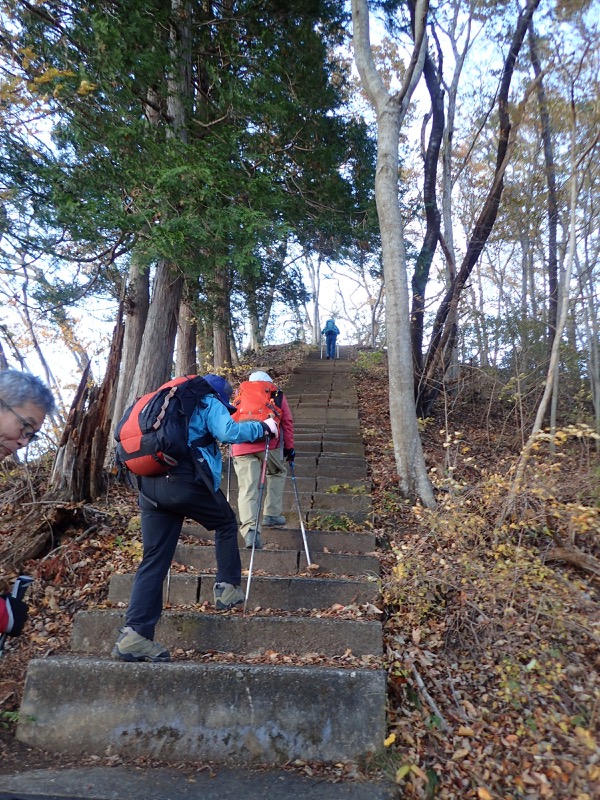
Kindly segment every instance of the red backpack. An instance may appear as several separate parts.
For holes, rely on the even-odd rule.
[[[274,419],[279,428],[282,413],[281,408],[283,393],[270,381],[244,381],[239,386],[231,402],[237,409],[232,415],[233,420],[239,423],[246,421],[264,421],[270,417]]]
[[[190,455],[188,443],[188,425],[194,410],[208,394],[216,394],[213,388],[201,376],[191,375],[176,378],[138,399],[126,410],[115,430],[117,464],[125,466],[132,473],[139,476],[155,476],[163,474]]]

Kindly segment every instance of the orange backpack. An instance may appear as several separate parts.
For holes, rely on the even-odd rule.
[[[281,408],[283,394],[273,382],[263,381],[244,381],[239,386],[231,402],[237,409],[231,416],[238,423],[246,421],[264,421],[270,417],[274,419],[279,428],[282,413]]]
[[[208,394],[215,394],[213,387],[200,376],[190,375],[176,378],[138,399],[126,410],[115,430],[117,464],[138,476],[157,476],[165,473],[191,455],[188,443],[188,424],[194,410]],[[206,442],[215,440],[207,434]]]

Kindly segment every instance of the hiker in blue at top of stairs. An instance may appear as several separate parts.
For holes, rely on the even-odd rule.
[[[326,360],[335,359],[337,337],[340,332],[333,319],[328,319],[324,327],[321,332],[325,337],[326,341]]]

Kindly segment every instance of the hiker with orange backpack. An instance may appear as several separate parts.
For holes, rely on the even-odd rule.
[[[265,371],[255,371],[240,386],[232,402],[237,409],[233,416],[236,420],[272,418],[276,421],[279,429],[277,437],[270,442],[267,456],[265,509],[262,521],[266,527],[285,526],[286,520],[282,514],[283,492],[287,471],[284,460],[293,463],[295,455],[293,418],[287,399]],[[248,549],[261,549],[259,497],[261,473],[265,455],[265,443],[257,442],[232,445],[232,452],[238,484],[238,514],[240,521],[240,532]]]
[[[235,422],[230,415],[236,410],[230,403],[233,388],[222,376],[211,374],[175,379],[149,395],[139,399],[125,414],[116,429],[117,457],[132,474],[137,476],[143,547],[143,556],[135,577],[123,627],[113,650],[113,656],[123,661],[170,661],[170,653],[154,639],[155,628],[162,613],[164,581],[169,571],[185,517],[193,519],[209,530],[214,530],[217,573],[213,591],[216,609],[225,610],[244,603],[245,595],[241,588],[241,562],[238,544],[237,517],[220,489],[222,460],[218,442],[230,443],[263,440],[277,436],[277,426],[272,420]]]

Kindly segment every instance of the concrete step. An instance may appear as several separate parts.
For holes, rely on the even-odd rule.
[[[319,565],[319,573],[351,576],[380,575],[380,559],[375,555],[326,553],[321,552],[310,553],[310,543],[307,535],[307,540],[312,563]],[[307,563],[304,549],[300,550],[266,549],[255,552],[254,568],[270,575],[290,576],[306,570]],[[215,568],[215,558],[214,547],[179,543],[176,550],[174,561],[202,572]],[[240,552],[243,569],[248,569],[252,551],[243,547]]]
[[[306,522],[306,513],[310,510],[333,511],[347,514],[358,521],[368,519],[372,511],[372,498],[368,494],[345,492],[331,492],[327,493],[311,492],[298,492],[298,498],[292,488],[283,492],[281,513],[288,518],[287,520],[289,525],[289,515],[298,511],[298,501],[303,518]],[[230,491],[229,502],[237,512],[237,492],[233,487]],[[354,512],[363,512],[361,515]]]
[[[175,762],[198,760],[239,765],[280,765],[296,759],[321,762],[356,761],[381,750],[386,733],[386,671],[378,669],[345,668],[181,662],[161,664],[116,662],[105,658],[67,656],[33,660],[29,663],[16,737],[23,743],[52,752],[105,756],[107,752],[132,758],[148,757]]]
[[[173,653],[178,648],[199,653],[222,652],[258,656],[268,651],[287,655],[313,653],[329,657],[339,657],[349,649],[356,656],[372,655],[378,657],[382,655],[382,636],[381,623],[374,620],[362,620],[292,616],[269,616],[245,615],[240,610],[214,613],[166,610],[157,626],[156,639]],[[71,645],[73,652],[109,656],[118,635],[118,631],[125,623],[125,611],[97,609],[78,613],[74,621]]]
[[[260,565],[259,558],[255,556],[255,572],[252,578],[248,606],[249,610],[270,608],[284,611],[309,610],[325,610],[336,604],[343,605],[373,603],[377,600],[379,592],[376,580],[308,577],[280,577],[259,575]],[[183,605],[192,606],[206,602],[212,604],[215,575],[206,573],[198,575],[172,573],[169,582],[165,581],[163,594],[164,600],[172,605]],[[109,582],[108,602],[128,604],[134,574],[114,574]],[[241,589],[246,590],[246,578],[242,576]]]
[[[357,489],[361,493],[369,494],[372,490],[372,483],[370,479],[366,478],[360,478],[332,477],[320,476],[317,480],[316,491],[323,493],[336,493],[340,492],[353,494],[357,493]],[[333,488],[333,492],[329,491]]]
[[[153,768],[142,769],[138,766],[74,767],[29,770],[1,776],[0,800],[126,800],[241,800],[288,800],[291,795],[305,800],[393,800],[399,796],[391,780],[329,780],[325,780],[317,773],[311,776],[286,769],[251,770],[221,766],[217,769],[196,765],[192,779],[187,769]]]
[[[306,494],[300,495],[300,503],[302,511],[312,509],[329,510],[348,513],[361,511],[370,514],[372,510],[372,498],[370,494],[346,492],[314,492],[310,495]],[[291,491],[285,491],[283,495],[284,508],[295,509],[295,494]]]
[[[320,552],[359,553],[373,553],[376,549],[376,541],[374,533],[368,530],[356,531],[334,530],[334,531],[307,529],[306,534],[311,554]],[[264,527],[261,534],[265,548],[274,548],[303,550],[303,541],[300,529],[287,527],[269,528]],[[191,521],[184,523],[182,532],[187,535],[195,537],[205,541],[214,541],[214,532],[207,531],[200,525]]]
[[[324,477],[331,477],[336,478],[340,483],[344,483],[350,479],[362,479],[363,481],[368,479],[368,471],[366,461],[359,459],[348,458],[344,460],[343,457],[325,457],[321,456],[318,461],[317,465],[311,464],[304,464],[301,460],[295,464],[295,471],[296,477],[314,477],[316,473],[317,479]]]

